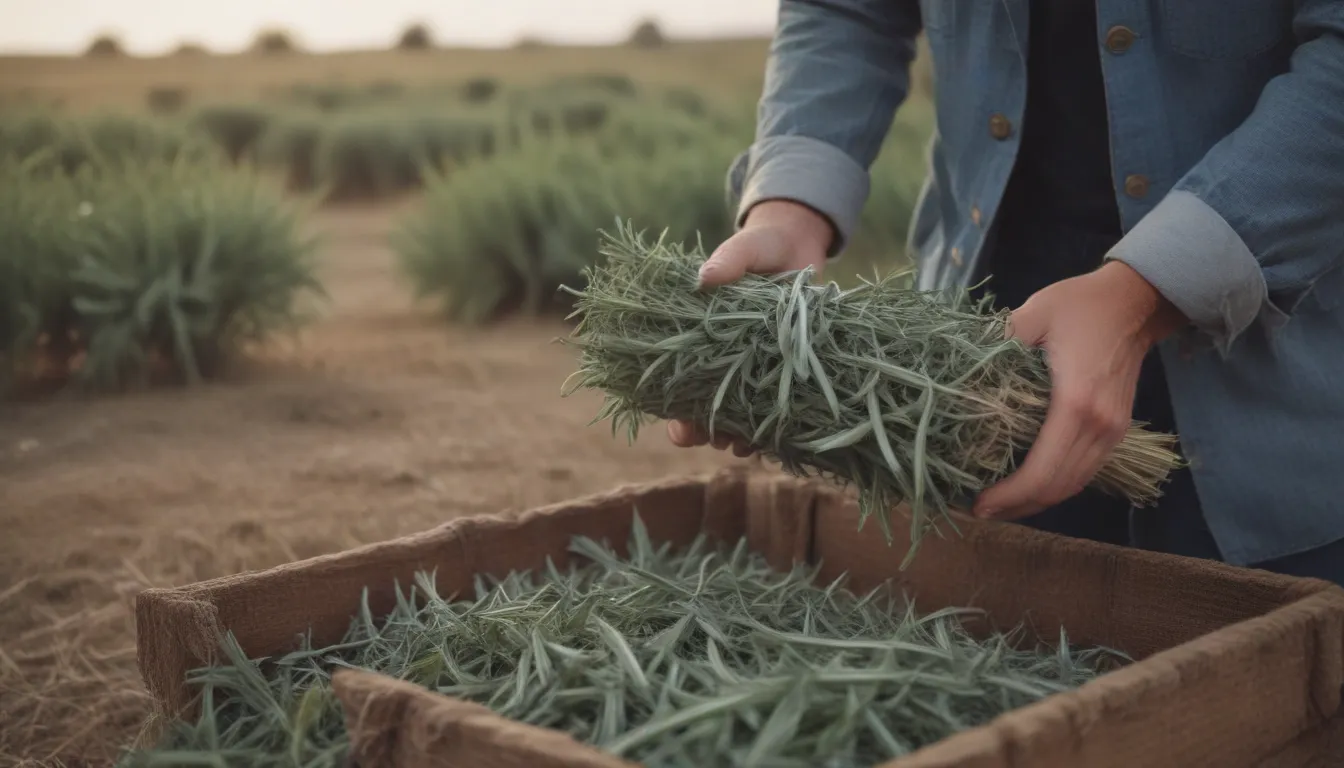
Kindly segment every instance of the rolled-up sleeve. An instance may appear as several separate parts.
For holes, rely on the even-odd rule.
[[[1258,320],[1272,330],[1282,326],[1321,277],[1344,264],[1344,174],[1339,171],[1344,154],[1344,0],[1306,0],[1297,6],[1295,30],[1299,43],[1292,57],[1290,71],[1269,82],[1251,114],[1237,129],[1217,143],[1107,255],[1134,268],[1183,313],[1225,355],[1237,337]]]
[[[921,22],[917,0],[781,0],[777,27],[768,58],[765,85],[758,112],[756,142],[736,159],[728,175],[728,190],[737,207],[737,227],[742,225],[752,207],[765,200],[785,199],[802,204],[827,217],[837,233],[830,252],[835,256],[854,233],[869,191],[868,170],[880,150],[897,108],[909,92],[909,71]]]

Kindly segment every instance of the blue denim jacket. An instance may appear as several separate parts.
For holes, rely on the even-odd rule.
[[[1344,269],[1344,98],[1344,0],[1095,0],[1108,110],[1114,185],[1125,236],[1108,256],[1131,265],[1189,317],[1193,328],[1161,346],[1181,438],[1212,532],[1228,562],[1251,565],[1344,539]],[[868,194],[868,170],[908,89],[916,35],[924,30],[934,58],[937,126],[929,147],[927,179],[912,222],[910,245],[921,289],[966,285],[983,255],[983,245],[1012,169],[1025,99],[1028,0],[782,0],[759,111],[757,139],[730,170],[728,184],[739,200],[739,223],[753,204],[765,199],[793,199],[824,213],[837,228],[837,252],[852,233]]]

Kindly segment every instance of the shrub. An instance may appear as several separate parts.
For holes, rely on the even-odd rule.
[[[322,116],[304,111],[295,110],[284,114],[272,123],[258,143],[256,154],[262,165],[284,169],[287,188],[293,191],[311,191],[318,185],[317,164],[317,153],[325,128]]]
[[[124,55],[124,50],[119,38],[109,34],[103,34],[94,38],[86,49],[85,55],[91,57],[118,57]]]
[[[334,111],[345,108],[359,100],[356,90],[345,83],[328,83],[324,84],[300,83],[290,87],[284,92],[286,98],[294,106],[307,106],[326,112]]]
[[[310,263],[311,244],[300,238],[294,212],[251,175],[233,171],[216,162],[150,161],[86,165],[73,174],[11,158],[0,160],[0,264],[6,311],[0,314],[0,353],[9,382],[45,376],[103,390],[147,381],[161,373],[188,384],[215,373],[233,352],[301,319],[301,299],[306,292],[321,292]]]
[[[638,48],[656,48],[664,46],[667,41],[658,23],[652,20],[645,20],[636,25],[629,38],[629,44]]]
[[[416,23],[407,27],[401,34],[396,46],[399,50],[416,51],[426,50],[434,48],[433,36],[428,26],[422,23]]]
[[[406,88],[402,83],[390,80],[380,80],[364,85],[356,85],[340,82],[316,83],[297,83],[281,91],[280,95],[287,106],[311,107],[325,112],[331,112],[387,104],[405,98]]]
[[[265,29],[258,32],[251,49],[257,53],[269,55],[287,54],[297,51],[298,47],[289,32],[279,29]]]
[[[462,88],[462,100],[470,104],[482,104],[493,100],[500,91],[500,84],[495,78],[479,77],[467,81]]]
[[[316,150],[315,168],[317,183],[326,188],[329,198],[338,200],[379,197],[419,187],[427,170],[452,166],[476,156],[490,154],[495,148],[496,120],[484,114],[429,111],[410,115],[398,111],[349,114],[325,126]]]
[[[540,101],[520,100],[513,103],[506,109],[507,121],[518,131],[524,131],[544,136],[562,135],[576,135],[590,133],[602,127],[610,116],[611,106],[607,100],[596,97],[586,99],[562,100],[558,98]]]
[[[644,107],[656,110],[660,105],[654,100],[644,100],[645,95],[636,83],[627,76],[616,74],[590,73],[557,77],[535,86],[515,89],[510,92],[501,109],[515,131],[525,131],[540,135],[580,135],[595,132],[607,124],[614,111],[624,104],[642,103]]]
[[[216,142],[224,151],[231,161],[237,162],[251,153],[274,119],[274,113],[262,104],[216,104],[203,107],[194,114],[190,122],[193,127],[202,131]]]
[[[707,143],[691,151],[670,151],[651,158],[604,151],[593,142],[554,140],[524,144],[521,148],[469,165],[448,176],[432,177],[422,209],[405,219],[393,238],[400,265],[419,299],[434,298],[449,318],[468,324],[485,322],[515,311],[530,315],[567,306],[558,286],[581,284],[583,269],[595,259],[598,228],[607,227],[619,216],[670,230],[672,237],[695,239],[697,231],[710,241],[727,235],[731,222],[723,195],[723,169],[731,156],[726,147]]]
[[[538,90],[543,93],[556,94],[572,93],[579,94],[600,94],[621,97],[635,97],[641,92],[637,83],[626,75],[610,73],[586,73],[575,75],[569,75],[553,78]]]
[[[209,141],[178,124],[153,118],[113,113],[99,113],[73,118],[48,111],[31,111],[11,114],[0,119],[0,155],[29,161],[42,166],[73,172],[86,165],[177,158],[204,159],[217,157],[218,151]]]
[[[161,114],[172,114],[181,110],[187,101],[187,92],[184,88],[173,86],[161,86],[151,88],[147,91],[146,102],[149,109],[153,112]]]
[[[666,228],[669,241],[694,243],[698,238],[711,247],[732,233],[734,208],[725,194],[725,175],[735,156],[752,141],[751,109],[697,116],[654,100],[609,101],[602,125],[576,134],[540,132],[510,125],[509,144],[494,156],[467,164],[452,174],[431,176],[422,209],[404,218],[393,237],[400,265],[418,298],[436,300],[449,319],[468,324],[488,321],[513,312],[537,313],[569,306],[556,292],[558,285],[583,286],[582,269],[598,260],[598,229],[609,228],[617,218],[632,220],[635,227],[659,232]],[[848,283],[856,273],[905,264],[905,233],[923,175],[922,146],[933,120],[927,103],[912,103],[894,127],[873,169],[872,196],[841,264],[829,270],[832,277]]]
[[[700,93],[688,88],[673,87],[665,90],[662,95],[662,102],[668,107],[692,116],[705,116],[710,112],[710,108],[705,99]]]
[[[44,189],[29,188],[21,182],[34,174],[33,163],[24,161],[14,155],[2,155],[0,159],[0,242],[0,394],[9,392],[17,379],[41,376],[45,371],[41,353],[51,346],[70,346],[75,314],[58,289],[64,265],[61,260],[69,257],[69,250],[56,246],[65,235],[67,224],[80,210],[79,196],[72,187],[56,186]]]
[[[662,106],[658,103],[636,102],[611,106],[607,119],[595,130],[579,133],[589,137],[599,149],[608,155],[629,154],[646,158],[672,150],[695,150],[710,142],[717,142],[729,137],[741,147],[750,143],[752,139],[751,124],[737,122],[724,115],[696,116]]]

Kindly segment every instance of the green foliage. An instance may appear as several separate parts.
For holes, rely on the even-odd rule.
[[[369,670],[486,706],[510,720],[558,730],[611,754],[651,768],[734,768],[765,765],[864,768],[907,754],[1016,709],[1078,687],[1130,661],[1111,649],[1071,647],[1062,628],[1057,643],[1045,644],[1019,630],[972,635],[965,623],[982,619],[981,611],[951,607],[924,614],[882,589],[856,596],[842,579],[818,584],[819,568],[798,566],[779,573],[740,539],[735,548],[716,546],[702,536],[682,550],[653,541],[636,515],[625,557],[608,543],[577,536],[570,539],[571,564],[563,570],[549,560],[537,572],[477,577],[474,597],[440,595],[433,574],[417,573],[411,590],[398,586],[390,615],[374,618],[367,591],[342,641],[326,649],[304,642],[297,651],[266,659],[249,659],[230,633],[221,639],[221,662],[189,673],[188,681],[201,690],[202,714],[192,722],[174,721],[157,746],[124,755],[121,768],[197,765],[334,768],[352,764],[351,739],[331,683],[334,670]]]
[[[496,122],[492,115],[459,111],[427,111],[410,115],[397,112],[361,112],[335,118],[323,130],[315,149],[314,168],[315,184],[324,188],[331,199],[351,199],[380,197],[420,187],[427,171],[454,166],[473,157],[493,152],[496,133]]]
[[[203,132],[218,144],[232,161],[237,162],[250,155],[275,118],[275,111],[261,104],[238,103],[234,104],[213,104],[201,108],[190,118],[190,126]]]
[[[258,142],[254,123],[243,137],[257,147],[256,157],[265,165],[283,169],[292,189],[321,189],[333,200],[366,199],[401,193],[422,186],[426,170],[448,171],[469,161],[542,138],[589,136],[601,142],[665,142],[704,133],[706,126],[720,127],[723,119],[709,114],[709,106],[684,94],[643,93],[626,76],[583,75],[556,79],[543,85],[495,94],[498,83],[492,80],[475,80],[463,85],[419,89],[412,94],[376,96],[371,88],[338,84],[292,86],[285,94],[289,109],[259,112],[270,119]],[[215,133],[227,137],[231,134],[221,127]],[[644,139],[629,138],[633,131]]]
[[[208,159],[217,156],[217,150],[209,141],[178,124],[148,117],[114,113],[98,113],[73,119],[50,110],[12,112],[0,118],[0,155],[21,158],[34,158],[34,162],[72,172],[90,163],[177,158]]]
[[[366,199],[401,193],[422,186],[426,168],[443,171],[538,138],[592,137],[602,143],[687,143],[687,139],[712,130],[741,129],[737,116],[727,119],[716,106],[688,89],[644,89],[621,74],[588,73],[558,77],[538,85],[502,89],[497,80],[481,78],[409,89],[396,81],[300,83],[272,92],[267,102],[207,105],[194,111],[187,124],[212,138],[234,162],[252,160],[283,173],[291,190],[323,190],[333,200]]]
[[[582,269],[598,260],[597,231],[619,217],[656,231],[668,228],[671,241],[716,244],[731,234],[733,209],[725,196],[725,176],[736,155],[751,143],[754,124],[750,108],[729,112],[689,92],[627,90],[619,79],[564,80],[532,101],[528,91],[513,95],[505,139],[496,153],[432,181],[427,191],[423,211],[409,215],[395,240],[403,268],[419,297],[436,299],[448,317],[466,323],[484,322],[512,312],[532,313],[565,308],[567,299],[555,293],[560,284],[582,285]],[[873,170],[871,200],[839,270],[842,277],[903,261],[907,224],[922,181],[922,152],[932,113],[916,103],[895,126]]]
[[[537,90],[554,94],[579,93],[597,93],[619,97],[635,97],[642,91],[637,83],[626,75],[601,72],[585,73],[561,76],[551,79]]]
[[[11,155],[0,161],[0,268],[7,311],[0,321],[0,351],[9,380],[34,377],[36,368],[55,368],[58,380],[71,372],[75,384],[104,390],[147,381],[160,373],[190,383],[212,374],[233,352],[301,319],[301,295],[320,291],[310,263],[310,244],[299,237],[295,210],[274,197],[258,179],[211,161],[120,158],[85,164],[70,174],[34,156],[24,162]]]
[[[33,161],[24,162],[11,155],[0,155],[0,230],[0,392],[6,391],[14,380],[37,367],[35,357],[40,343],[65,342],[74,328],[74,313],[60,288],[69,257],[67,224],[81,212],[79,192],[73,184],[53,184],[42,190],[25,188],[20,181],[36,175]]]
[[[497,96],[501,89],[497,79],[486,77],[479,77],[468,80],[462,87],[462,100],[470,104],[483,104],[491,101]]]
[[[257,146],[256,154],[261,166],[283,170],[287,187],[294,191],[313,191],[319,187],[317,165],[318,149],[326,130],[326,118],[319,114],[302,110],[291,110],[280,113],[267,129]]]
[[[402,83],[390,80],[381,80],[365,84],[354,84],[342,82],[308,83],[294,84],[274,95],[283,107],[315,109],[322,112],[332,112],[392,105],[405,106],[411,96]],[[424,95],[417,92],[414,97],[418,102]]]
[[[422,210],[409,215],[393,240],[402,266],[420,298],[436,298],[449,318],[466,323],[484,322],[514,311],[534,313],[565,307],[558,286],[577,280],[594,257],[598,230],[620,215],[668,228],[678,237],[717,239],[730,233],[731,218],[724,203],[723,172],[738,145],[704,132],[701,141],[682,149],[673,143],[639,143],[638,136],[606,135],[603,140],[525,139],[519,147],[431,179]]]
[[[887,271],[895,263],[906,264],[906,249],[909,223],[924,181],[926,142],[933,125],[932,104],[912,98],[904,106],[870,171],[870,193],[857,231],[841,257],[840,281],[848,283],[853,275],[873,276],[875,272]]]

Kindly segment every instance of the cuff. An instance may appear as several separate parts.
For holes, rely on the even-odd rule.
[[[768,137],[757,142],[747,151],[738,156],[728,174],[729,197],[737,200],[736,227],[740,228],[751,208],[758,203],[774,199],[784,199],[808,206],[829,220],[837,234],[828,255],[835,256],[853,236],[869,193],[869,173],[842,150],[824,141],[803,136],[791,135]]]
[[[1269,300],[1268,291],[1261,267],[1244,241],[1219,213],[1193,193],[1174,189],[1130,230],[1106,256],[1123,262],[1138,272],[1189,319],[1196,329],[1208,335],[1219,352],[1226,355],[1233,341],[1259,318],[1273,331],[1287,321],[1287,316]]]

